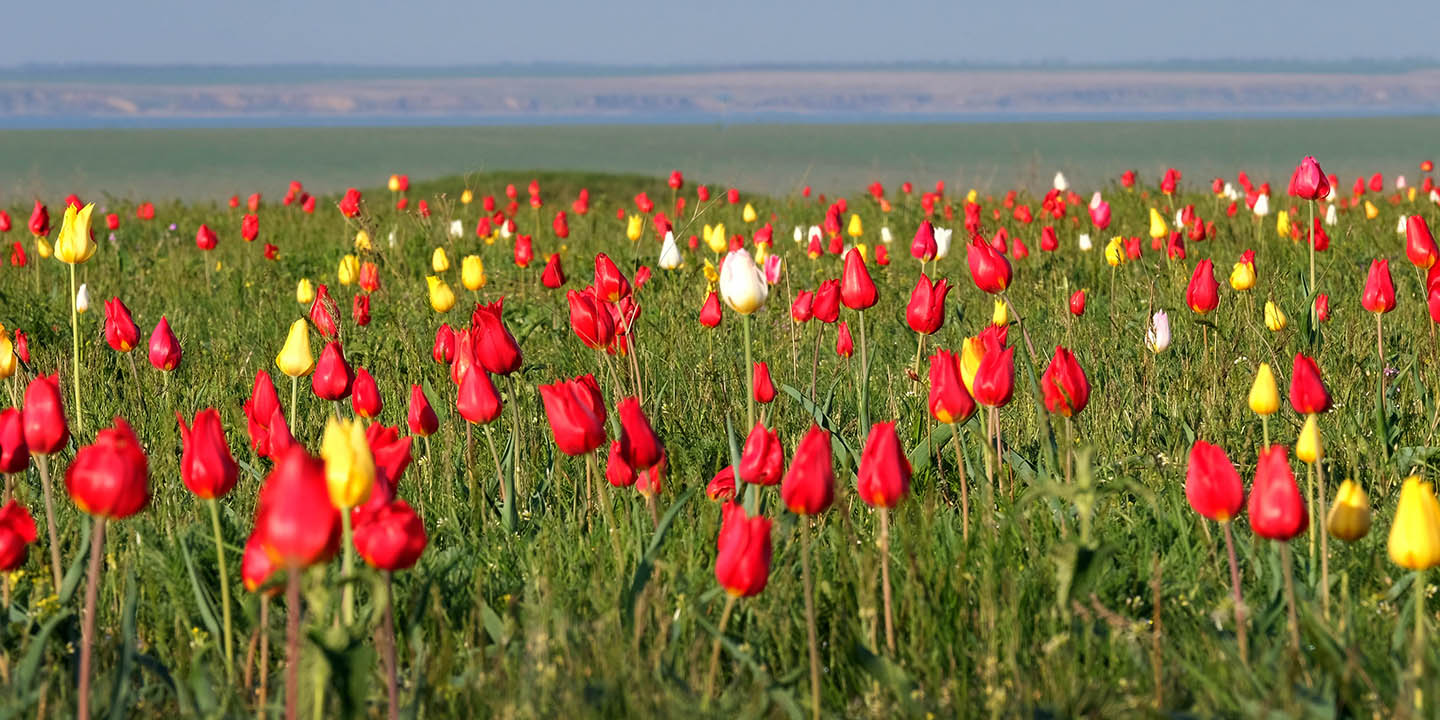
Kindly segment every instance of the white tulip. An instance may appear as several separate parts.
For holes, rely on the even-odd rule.
[[[1095,191],[1093,194],[1089,204],[1089,209],[1097,209],[1103,201],[1102,195],[1100,191]]]
[[[449,234],[451,238],[461,238],[464,233],[464,226],[461,220],[455,219],[451,221],[449,228]]]
[[[510,223],[507,221],[499,223],[499,229],[500,237],[504,239],[508,239],[512,237],[512,233],[510,229]]]
[[[800,226],[796,226],[793,230],[793,239],[794,243],[798,245],[802,243],[804,239],[804,234],[802,229]]]
[[[1236,200],[1239,196],[1238,192],[1232,183],[1226,182],[1223,187],[1222,194],[1225,198],[1232,200]]]
[[[657,264],[660,268],[667,270],[673,270],[679,267],[683,261],[672,231],[667,231],[660,252]]]
[[[1429,200],[1433,203],[1440,204],[1440,191],[1432,189],[1429,195]]]
[[[1093,249],[1092,239],[1088,233],[1081,233],[1078,237],[1078,245],[1080,250],[1087,252]]]
[[[389,248],[394,248],[397,243],[397,231],[393,229],[388,233],[387,240]]]
[[[1330,204],[1327,208],[1324,221],[1327,226],[1334,226],[1337,224],[1338,220],[1336,205]]]
[[[937,260],[946,257],[950,248],[953,230],[948,228],[936,227],[934,233],[936,244],[936,253],[935,257]]]
[[[1407,231],[1407,218],[1403,213],[1399,217],[1396,230],[1397,234],[1401,235],[1405,235]]]
[[[1174,223],[1175,228],[1184,230],[1185,225],[1183,221],[1183,209],[1181,210],[1177,210],[1175,214]]]
[[[1395,180],[1394,186],[1396,190],[1403,190],[1407,187],[1407,183],[1406,179],[1404,175],[1398,175]]]
[[[1322,199],[1328,201],[1334,201],[1338,196],[1338,187],[1334,184],[1329,184],[1326,195]]]
[[[1260,194],[1255,203],[1253,210],[1254,215],[1261,217],[1267,216],[1269,213],[1269,206],[1268,195],[1264,194]]]
[[[75,301],[76,310],[80,313],[85,313],[89,307],[89,303],[88,284],[81,283],[78,290]]]
[[[891,244],[893,241],[893,236],[888,226],[882,226],[880,235],[882,243],[887,244]]]
[[[816,241],[823,242],[823,234],[821,228],[815,225],[811,225],[808,229],[806,242]]]
[[[719,288],[722,299],[735,311],[744,315],[752,314],[764,306],[768,297],[768,286],[762,273],[745,249],[732,251],[725,256],[719,279]]]
[[[1063,172],[1056,172],[1053,181],[1053,188],[1058,191],[1063,192],[1067,191],[1069,188],[1069,184]]]
[[[1145,346],[1153,352],[1158,353],[1165,351],[1171,344],[1171,333],[1169,319],[1167,313],[1162,310],[1154,313],[1151,326],[1147,333]]]

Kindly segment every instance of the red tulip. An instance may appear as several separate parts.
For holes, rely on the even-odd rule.
[[[252,213],[257,212],[260,206],[262,195],[258,192],[250,195],[247,199],[247,209]]]
[[[247,540],[242,557],[241,573],[244,586],[250,592],[256,592],[267,583],[277,569],[276,565],[265,551],[260,532],[253,532]],[[270,590],[271,594],[278,593],[279,587]]]
[[[765,486],[773,485],[779,482],[784,472],[784,452],[777,433],[767,429],[758,420],[747,437],[743,447],[739,469],[739,478],[745,482]]]
[[[360,265],[357,282],[361,289],[368,293],[374,293],[379,289],[380,283],[378,273],[378,267],[374,262],[366,261]]]
[[[837,355],[848,359],[854,354],[854,344],[847,323],[843,321],[839,323],[836,345],[835,348]]]
[[[610,314],[593,295],[591,289],[587,288],[585,292],[567,291],[567,297],[571,329],[584,345],[593,349],[608,347],[614,341],[614,325]]]
[[[1012,277],[1011,267],[1004,255],[996,251],[978,237],[973,238],[967,249],[967,259],[972,278],[979,289],[992,294],[1003,292],[1008,286]]]
[[[513,257],[515,265],[521,268],[527,268],[533,260],[534,256],[532,241],[530,235],[517,235],[514,246]]]
[[[58,387],[58,374],[47,376],[42,374],[33,379],[26,388],[22,413],[24,441],[30,452],[43,455],[52,454],[64,447],[69,438],[68,428],[64,414],[61,394]]]
[[[417,204],[417,214],[423,218],[427,218],[431,216],[431,212],[427,202],[425,199],[420,199]]]
[[[587,375],[549,385],[541,385],[539,389],[551,430],[557,446],[564,453],[571,456],[585,455],[599,448],[606,440],[606,411],[598,384],[592,375]]]
[[[196,232],[195,243],[198,248],[204,251],[212,250],[216,247],[218,240],[217,234],[206,225],[202,223]]]
[[[266,553],[271,560],[285,567],[298,569],[326,561],[337,551],[340,538],[341,522],[339,512],[331,502],[325,479],[324,462],[310,456],[301,445],[293,445],[283,452],[260,491],[255,527]]]
[[[33,519],[26,508],[12,498],[0,511],[0,571],[11,572],[23,567],[28,551],[28,546],[37,540],[37,530]]]
[[[498,418],[504,408],[488,373],[483,367],[475,366],[465,372],[460,384],[457,399],[457,408],[460,414],[466,421],[476,424],[487,424]]]
[[[316,207],[316,197],[307,195],[302,201],[302,210],[308,214],[314,214]],[[358,214],[358,208],[357,206],[354,213]]]
[[[604,253],[598,253],[595,258],[594,285],[596,294],[599,299],[613,303],[631,294],[631,288],[625,276],[611,259]]]
[[[1282,445],[1273,445],[1262,451],[1259,458],[1249,500],[1250,525],[1257,535],[1272,540],[1287,541],[1303,533],[1306,529],[1307,517],[1304,501],[1296,484],[1288,458],[1288,449]]]
[[[923,271],[918,278],[906,311],[907,322],[912,330],[922,335],[934,334],[942,326],[945,316],[945,301],[949,288],[947,281],[943,278],[933,283]]]
[[[105,217],[107,228],[111,231],[115,231],[119,229],[120,223],[118,214],[114,213],[108,213]]]
[[[840,299],[840,284],[838,280],[831,279],[822,282],[815,292],[812,307],[814,318],[824,323],[829,324],[835,323],[838,319]]]
[[[628,487],[635,484],[637,478],[635,471],[624,458],[619,439],[611,442],[609,450],[606,472],[607,481],[614,487]]]
[[[941,349],[929,358],[929,386],[928,406],[929,412],[937,421],[947,424],[957,424],[965,422],[974,412],[976,407],[973,399],[963,383],[959,370],[959,358],[948,350]]]
[[[1244,504],[1245,494],[1241,480],[1234,466],[1223,449],[1198,439],[1190,450],[1186,474],[1185,492],[1191,507],[1203,516],[1218,522],[1226,522],[1236,517]]]
[[[244,403],[243,410],[247,419],[247,431],[251,441],[251,446],[259,457],[273,458],[294,442],[285,420],[273,382],[266,371],[261,370],[257,372],[250,398]]]
[[[821,513],[833,503],[835,481],[830,434],[814,424],[799,443],[791,460],[790,466],[781,483],[780,493],[782,501],[791,512],[802,515],[812,515]]]
[[[912,256],[924,263],[935,259],[938,249],[932,225],[928,220],[923,220],[916,232],[910,250]]]
[[[69,494],[79,509],[89,514],[110,519],[119,519],[131,516],[143,509],[149,500],[148,475],[148,462],[145,454],[129,425],[122,419],[117,417],[113,427],[100,430],[94,443],[80,448],[66,471],[66,486]]]
[[[1090,392],[1090,386],[1083,370],[1071,351],[1058,345],[1050,363],[1040,379],[1045,407],[1051,412],[1068,418],[1083,411],[1088,403]],[[977,371],[977,385],[979,382],[979,372]]]
[[[362,200],[362,195],[356,188],[348,188],[338,205],[340,211],[345,218],[352,218],[360,215],[360,204]],[[313,212],[313,209],[306,211]]]
[[[546,265],[542,273],[542,285],[549,289],[557,289],[565,284],[566,280],[559,254],[555,253],[550,255],[547,260]]]
[[[881,422],[872,426],[863,449],[858,470],[857,490],[862,500],[873,507],[894,508],[908,490],[911,473],[911,467],[906,457],[892,423]]]
[[[1377,259],[1372,262],[1362,295],[1361,304],[1368,311],[1379,314],[1387,313],[1393,310],[1396,305],[1395,291],[1388,266],[1388,260]]]
[[[419,384],[412,384],[410,401],[407,412],[407,426],[412,434],[422,437],[427,437],[435,432],[438,428],[439,420]]]
[[[813,318],[813,306],[814,292],[803,290],[798,292],[791,307],[791,312],[792,320],[799,325],[807,322]]]
[[[714,291],[710,291],[699,313],[699,321],[703,326],[711,328],[717,327],[721,322],[723,316],[718,294]]]
[[[456,338],[455,333],[449,325],[445,323],[438,327],[432,349],[432,357],[436,363],[449,364],[454,359],[456,352]]]
[[[325,284],[321,283],[317,286],[315,296],[309,311],[309,319],[324,339],[334,339],[338,334],[338,307]]]
[[[450,364],[450,379],[458,388],[466,373],[473,367],[478,365],[474,350],[474,330],[462,330],[454,331],[455,345],[453,358]]]
[[[1418,267],[1427,270],[1433,266],[1440,255],[1440,251],[1437,246],[1423,217],[1419,215],[1409,215],[1406,221],[1406,253],[1409,260]]]
[[[877,297],[876,289],[858,249],[852,248],[846,255],[840,287],[840,297],[845,306],[853,310],[862,311],[874,305]]]
[[[776,390],[766,363],[761,361],[753,363],[753,377],[754,399],[761,404],[768,404],[773,401],[776,396]]]
[[[370,296],[365,294],[358,294],[354,296],[352,304],[352,320],[357,327],[363,327],[368,325],[371,319],[370,312]]]
[[[1321,376],[1319,366],[1313,358],[1297,353],[1293,363],[1289,397],[1293,409],[1301,415],[1325,413],[1331,406],[1331,398]]]
[[[552,227],[553,231],[558,238],[563,239],[568,238],[569,232],[568,220],[565,211],[561,210],[556,213],[552,223]]]
[[[706,486],[706,495],[709,500],[722,502],[732,500],[736,493],[736,484],[733,466],[727,466],[717,473]]]
[[[167,372],[175,369],[181,361],[182,353],[178,340],[171,330],[166,318],[163,316],[150,336],[148,357],[152,365],[159,370]]]
[[[641,266],[635,271],[634,278],[634,289],[637,291],[645,285],[651,277],[652,272],[649,266]]]
[[[1325,322],[1329,320],[1329,308],[1328,295],[1322,293],[1317,295],[1315,301],[1315,306],[1319,322]]]
[[[716,558],[715,573],[718,581],[731,597],[750,597],[762,592],[768,581],[771,558],[771,521],[763,516],[749,517],[742,506],[734,502],[728,502],[723,506],[722,523],[717,542],[718,553]]]
[[[0,233],[8,233],[12,228],[12,219],[8,212],[0,208]]]
[[[1086,305],[1086,295],[1085,290],[1081,289],[1074,292],[1069,301],[1069,310],[1071,314],[1077,317],[1083,316]]]
[[[259,220],[257,215],[253,214],[247,214],[242,218],[241,231],[242,239],[248,242],[252,242],[258,238]]]
[[[323,400],[340,401],[350,396],[353,387],[354,375],[344,358],[343,349],[338,341],[331,341],[323,348],[312,375],[312,390],[316,396]]]
[[[673,190],[677,191],[683,188],[684,183],[683,176],[680,170],[673,170],[668,179],[668,186]]]
[[[265,243],[263,247],[263,256],[266,260],[270,260],[272,261],[277,259],[278,251],[278,247],[269,243]]]
[[[1369,187],[1372,192],[1383,192],[1384,186],[1382,173],[1377,172],[1371,177]]]
[[[502,319],[504,297],[494,302],[477,306],[471,318],[476,332],[475,354],[479,363],[489,372],[498,375],[509,375],[521,367],[522,357],[520,348]]]
[[[48,211],[44,204],[37,200],[35,202],[28,226],[33,235],[40,237],[44,237],[48,235],[49,229],[49,216]]]
[[[14,408],[6,408],[0,415],[0,473],[10,474],[23,472],[28,468],[30,460],[30,452],[25,440],[22,412]]]
[[[353,539],[356,550],[369,565],[378,569],[390,572],[407,569],[414,565],[427,546],[428,540],[421,519],[404,500],[395,500],[372,512],[366,513],[354,529]]]
[[[701,185],[696,188],[697,198],[700,202],[708,202],[710,198],[710,192],[707,186]]]
[[[104,331],[107,344],[117,352],[128,352],[138,345],[138,329],[134,322],[128,309],[118,297],[105,301],[104,306]]]
[[[152,220],[155,216],[155,209],[153,203],[149,202],[145,202],[137,206],[136,213],[137,219],[144,220]]]
[[[219,414],[214,408],[207,408],[197,413],[191,426],[187,428],[183,416],[177,412],[176,416],[182,439],[182,452],[180,460],[180,476],[186,487],[199,498],[207,500],[226,496],[237,482],[238,471],[225,437]]]
[[[25,267],[28,262],[28,258],[23,246],[19,241],[12,244],[12,251],[10,257],[10,262],[12,266],[19,267]]]
[[[663,445],[640,406],[638,399],[634,397],[626,397],[619,401],[617,408],[621,423],[621,432],[619,440],[621,455],[626,464],[638,471],[642,471],[659,462],[664,452]]]
[[[1292,174],[1288,190],[1288,194],[1307,200],[1316,200],[1325,198],[1330,193],[1330,185],[1326,176],[1313,156],[1306,156],[1296,168]]]
[[[1186,291],[1186,304],[1195,312],[1202,315],[1207,314],[1217,308],[1219,300],[1218,291],[1219,285],[1214,276],[1212,260],[1206,259],[1198,262]]]
[[[730,188],[727,192],[727,199],[730,204],[738,204],[740,201],[740,195],[738,189],[734,188]]]
[[[378,417],[383,407],[383,402],[376,382],[366,369],[361,368],[356,371],[352,386],[351,405],[356,415],[362,418],[371,419]]]
[[[1003,343],[997,341],[994,335],[983,339],[985,346],[985,352],[977,367],[972,384],[974,399],[979,403],[987,407],[1003,407],[1012,399],[1014,379],[1013,347],[1002,347]]]

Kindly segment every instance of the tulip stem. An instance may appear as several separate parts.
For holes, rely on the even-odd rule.
[[[1385,365],[1383,347],[1383,334],[1382,329],[1383,313],[1374,313],[1376,319],[1377,339],[1378,375],[1378,411],[1383,415],[1385,411]],[[1380,436],[1379,440],[1384,454],[1388,459],[1389,453],[1389,444],[1386,438]]]
[[[260,597],[259,631],[260,635],[259,642],[260,646],[259,655],[259,684],[256,709],[257,720],[265,720],[268,690],[269,621],[269,607],[270,595],[266,593]]]
[[[1316,295],[1315,262],[1315,242],[1314,219],[1315,200],[1311,199],[1307,204],[1308,214],[1308,221],[1306,230],[1309,234],[1309,292],[1312,297]],[[1318,310],[1312,299],[1310,310],[1312,328],[1318,327]]]
[[[1424,667],[1425,629],[1425,603],[1426,597],[1425,584],[1425,570],[1417,570],[1413,583],[1415,589],[1414,604],[1414,622],[1413,671],[1414,677],[1413,698],[1415,717],[1423,717],[1423,696],[1420,685],[1423,679]]]
[[[1318,486],[1318,506],[1317,518],[1319,525],[1312,524],[1313,531],[1320,536],[1320,562],[1322,595],[1321,593],[1322,616],[1328,623],[1329,619],[1330,595],[1328,557],[1328,534],[1323,526],[1326,519],[1326,493],[1322,459],[1317,457],[1314,465]]]
[[[288,421],[289,427],[292,437],[295,433],[295,415],[298,403],[298,376],[291,376],[292,382],[292,386],[291,401]]]
[[[1270,445],[1270,439],[1268,421],[1268,415],[1261,415],[1262,424],[1263,444],[1262,449],[1268,449]]]
[[[1248,638],[1241,586],[1241,580],[1236,555],[1231,524],[1227,521],[1221,523],[1223,528],[1229,564],[1233,598],[1238,648],[1242,663],[1248,665]]]
[[[513,373],[509,377],[511,390],[512,432],[512,452],[509,472],[505,474],[502,490],[502,514],[504,526],[507,532],[514,532],[516,521],[516,491],[515,480],[520,460],[521,447],[520,420],[519,385]]]
[[[398,695],[398,672],[396,654],[396,638],[394,624],[393,604],[394,600],[392,576],[392,571],[383,572],[385,579],[386,603],[383,617],[386,640],[384,651],[386,659],[387,672],[388,716],[389,720],[397,720],[399,716]]]
[[[918,391],[921,383],[920,376],[920,370],[923,353],[924,344],[926,336],[923,334],[919,334],[917,344],[917,351],[913,365],[913,376],[912,387]]]
[[[233,682],[233,649],[231,603],[227,569],[223,546],[220,518],[217,499],[211,497],[208,501],[216,549],[224,628],[223,640],[224,644],[224,660],[227,682]]]
[[[890,555],[889,508],[880,508],[880,526],[879,541],[881,557],[882,583],[882,595],[883,599],[887,649],[893,659],[896,651],[893,622],[892,597],[890,575]]]
[[[340,508],[342,524],[342,561],[341,572],[342,580],[345,584],[342,590],[342,620],[344,625],[348,627],[354,623],[354,585],[351,581],[354,564],[354,546],[352,537],[353,533],[350,507]]]
[[[49,540],[52,569],[55,593],[58,595],[63,582],[63,577],[57,528],[55,518],[52,484],[50,478],[48,454],[36,454],[35,458],[41,481],[45,509],[47,529]]]
[[[816,390],[817,376],[821,342],[825,325],[823,322],[818,322],[815,338],[809,396],[813,404],[817,402],[815,396]]]
[[[702,709],[708,706],[710,700],[714,693],[714,682],[717,671],[722,642],[730,617],[737,599],[735,595],[727,594],[726,603],[723,609],[712,646],[711,657],[705,683],[705,690],[702,705]]]
[[[964,460],[962,452],[962,439],[960,426],[954,423],[950,423],[951,432],[955,450],[957,469],[958,469],[962,503],[962,538],[968,544],[970,527],[969,516],[968,485]]]
[[[747,416],[746,433],[754,427],[755,421],[754,379],[751,340],[751,328],[752,318],[750,314],[744,314],[742,323],[743,327],[744,353],[745,364],[742,370],[746,381]]]
[[[1294,659],[1298,662],[1301,650],[1297,611],[1295,597],[1291,554],[1288,541],[1281,541],[1280,546],[1281,560],[1287,606],[1288,626],[1291,637],[1292,649],[1295,655]]]
[[[82,641],[79,674],[80,672],[77,706],[77,718],[89,719],[90,674],[98,585],[103,554],[104,534],[106,520],[104,516],[96,516],[93,522],[90,554],[82,629]]]
[[[811,688],[812,720],[819,720],[822,706],[821,695],[820,664],[818,648],[816,615],[814,606],[813,585],[811,574],[810,541],[810,517],[802,515],[799,519],[801,534],[801,546],[802,576],[807,627]]]
[[[83,433],[84,427],[82,409],[79,354],[78,314],[76,304],[76,279],[75,266],[72,262],[69,266],[72,331],[72,362],[75,408],[75,414],[77,429]]]
[[[301,659],[299,646],[300,626],[300,575],[301,569],[298,564],[291,564],[287,570],[287,583],[286,592],[287,616],[286,720],[296,720],[299,700],[298,673]]]

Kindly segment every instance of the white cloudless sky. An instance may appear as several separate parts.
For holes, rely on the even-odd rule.
[[[40,0],[14,0],[4,12],[5,40],[0,43],[0,66],[34,63],[225,64],[327,63],[381,65],[440,65],[553,62],[633,65],[943,61],[1011,63],[1059,60],[1075,63],[1244,58],[1333,61],[1359,57],[1381,59],[1433,57],[1440,7],[1427,0],[1392,0],[1379,4],[1334,0],[1258,2],[1251,0],[950,0],[833,0],[823,3],[776,0],[632,0],[628,2],[557,0],[499,3],[471,0],[242,0],[71,0],[58,5]]]

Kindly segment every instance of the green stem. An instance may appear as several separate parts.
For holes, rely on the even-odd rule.
[[[751,340],[751,330],[752,316],[746,313],[743,317],[744,354],[745,362],[743,370],[746,382],[747,396],[747,419],[746,430],[747,434],[754,426],[755,420],[754,379]]]
[[[809,652],[812,713],[812,720],[820,720],[822,703],[821,696],[820,662],[818,649],[816,617],[813,594],[813,582],[811,577],[810,536],[809,525],[812,519],[807,516],[800,516],[802,576],[807,627],[808,648]]]
[[[233,682],[233,649],[231,603],[226,561],[224,553],[221,527],[217,500],[211,497],[208,501],[216,549],[224,628],[223,640],[224,644],[224,662],[226,669],[227,682]]]
[[[72,334],[72,362],[75,410],[77,429],[83,433],[84,429],[82,409],[79,354],[78,314],[76,304],[76,277],[74,264],[69,264]]]
[[[868,351],[866,337],[865,314],[862,309],[859,313],[859,327],[861,360],[860,367],[860,381],[858,385],[858,391],[861,395],[859,404],[862,438],[870,430],[868,388],[869,376]]]
[[[342,579],[346,582],[342,591],[342,620],[344,625],[349,626],[354,622],[354,586],[350,581],[354,563],[354,545],[352,539],[353,528],[350,513],[350,508],[341,508],[340,512],[342,521]]]
[[[1418,570],[1413,584],[1415,589],[1414,606],[1414,653],[1413,662],[1414,682],[1413,695],[1415,717],[1423,717],[1423,695],[1420,687],[1424,675],[1425,621],[1425,570]]]
[[[295,416],[296,410],[298,403],[298,376],[292,376],[292,386],[291,399],[288,422],[289,422],[289,429],[292,437],[296,435]]]
[[[514,532],[516,524],[516,469],[520,462],[520,443],[519,390],[518,383],[513,374],[509,377],[511,386],[512,438],[512,456],[510,468],[504,479],[504,497],[502,501],[502,513],[504,525],[507,532]]]

